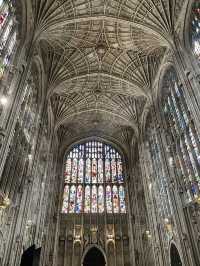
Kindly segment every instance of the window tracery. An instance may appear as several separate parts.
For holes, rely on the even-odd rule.
[[[168,89],[168,93],[163,101],[163,114],[166,128],[169,134],[168,143],[170,145],[172,152],[171,164],[174,164],[176,167],[176,171],[179,176],[181,181],[181,185],[186,193],[186,202],[189,202],[193,200],[198,199],[199,195],[200,179],[200,150],[199,139],[194,122],[191,115],[190,111],[185,99],[184,94],[182,87],[178,83],[178,79],[176,73],[172,69],[166,73],[165,85]]]
[[[126,213],[124,181],[122,159],[119,153],[109,145],[96,141],[90,141],[83,144],[76,145],[69,153],[66,159],[64,174],[65,182],[63,200],[62,213],[101,213],[105,212],[110,213]]]

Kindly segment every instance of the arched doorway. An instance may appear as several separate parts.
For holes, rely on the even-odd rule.
[[[174,244],[172,242],[170,249],[170,254],[171,266],[182,266],[182,263],[178,250]]]
[[[20,266],[39,266],[39,262],[40,258],[41,248],[36,249],[35,246],[36,245],[34,245],[30,247],[24,251],[22,255],[21,262]]]
[[[83,266],[105,266],[106,264],[104,256],[101,251],[97,248],[96,247],[92,247],[86,254],[83,261]]]

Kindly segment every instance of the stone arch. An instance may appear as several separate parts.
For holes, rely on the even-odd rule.
[[[87,246],[82,256],[81,262],[81,266],[85,266],[84,263],[85,260],[87,255],[89,255],[87,254],[95,249],[97,252],[101,253],[102,257],[103,258],[105,263],[104,265],[106,266],[108,265],[107,263],[107,259],[106,254],[102,247],[96,244],[92,244],[92,245]]]
[[[175,243],[176,242],[171,242],[170,247],[170,253],[169,251],[170,259],[170,266],[182,266],[182,262],[180,253]]]

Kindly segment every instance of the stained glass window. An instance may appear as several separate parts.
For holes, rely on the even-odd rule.
[[[90,141],[85,143],[76,145],[68,154],[64,165],[64,178],[65,184],[64,189],[62,213],[98,213],[100,214],[105,212],[110,213],[126,213],[125,198],[125,190],[123,185],[124,179],[122,158],[118,151],[109,145],[96,141]]]
[[[118,189],[116,185],[114,185],[113,188],[113,209],[114,213],[118,213],[119,211],[119,200],[118,193]]]
[[[68,200],[69,196],[69,186],[67,185],[65,185],[63,199],[63,204],[62,211],[63,213],[67,213],[68,211],[68,202],[69,198]]]
[[[89,213],[90,211],[90,197],[91,199],[90,190],[90,186],[86,186],[85,189],[85,210],[84,208],[85,213]]]
[[[98,189],[98,209],[99,213],[105,212],[104,211],[104,189],[102,185],[100,185]]]
[[[0,45],[0,80],[4,77],[6,68],[10,65],[13,55],[16,42],[16,25],[13,14],[14,9],[13,8],[12,1],[6,0],[2,1],[2,0],[0,2],[0,40],[1,38]]]
[[[119,191],[119,195],[120,203],[120,207],[121,213],[125,213],[126,212],[125,199],[125,194],[124,187],[121,185],[120,184]]]
[[[92,188],[92,196],[91,209],[92,213],[96,213],[97,211],[97,189],[96,185],[93,185]]]
[[[76,188],[73,184],[73,186],[71,186],[70,190],[69,205],[69,213],[73,213],[74,211],[75,206],[76,192]]]
[[[100,159],[98,161],[98,183],[103,183],[103,161],[104,160]]]
[[[174,147],[174,156],[173,160],[176,166],[176,171],[179,176],[181,181],[185,187],[184,193],[186,194],[185,199],[187,203],[198,198],[199,197],[200,181],[200,170],[199,166],[200,160],[200,148],[199,137],[197,133],[194,121],[193,121],[189,107],[186,102],[184,94],[183,89],[178,82],[178,78],[175,71],[172,69],[167,72],[165,79],[165,92],[166,90],[166,84],[168,87],[168,92],[163,100],[164,109],[164,116],[165,124],[169,134],[168,140],[170,145]]]
[[[65,171],[64,174],[65,178],[65,182],[68,183],[70,182],[71,174],[71,168],[72,164],[71,163],[71,159],[69,158],[66,163]]]
[[[108,186],[106,188],[106,208],[108,213],[112,213],[112,195],[111,188],[112,187]]]
[[[76,208],[75,212],[78,213],[80,213],[82,210],[82,195],[83,197],[82,185],[79,185],[77,189],[77,194],[76,198],[77,198],[76,204]]]

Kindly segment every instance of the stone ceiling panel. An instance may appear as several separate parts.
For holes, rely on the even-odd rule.
[[[79,131],[86,134],[97,132],[103,134],[109,134],[113,136],[123,128],[130,128],[138,133],[138,129],[143,112],[150,102],[152,85],[166,50],[171,47],[173,40],[173,35],[180,8],[184,0],[106,0],[25,0],[32,2],[34,27],[36,31],[34,39],[37,44],[37,51],[42,59],[45,70],[49,104],[54,116],[55,126],[59,132],[59,126],[68,128],[73,136],[78,135]],[[134,106],[139,106],[138,112]]]

